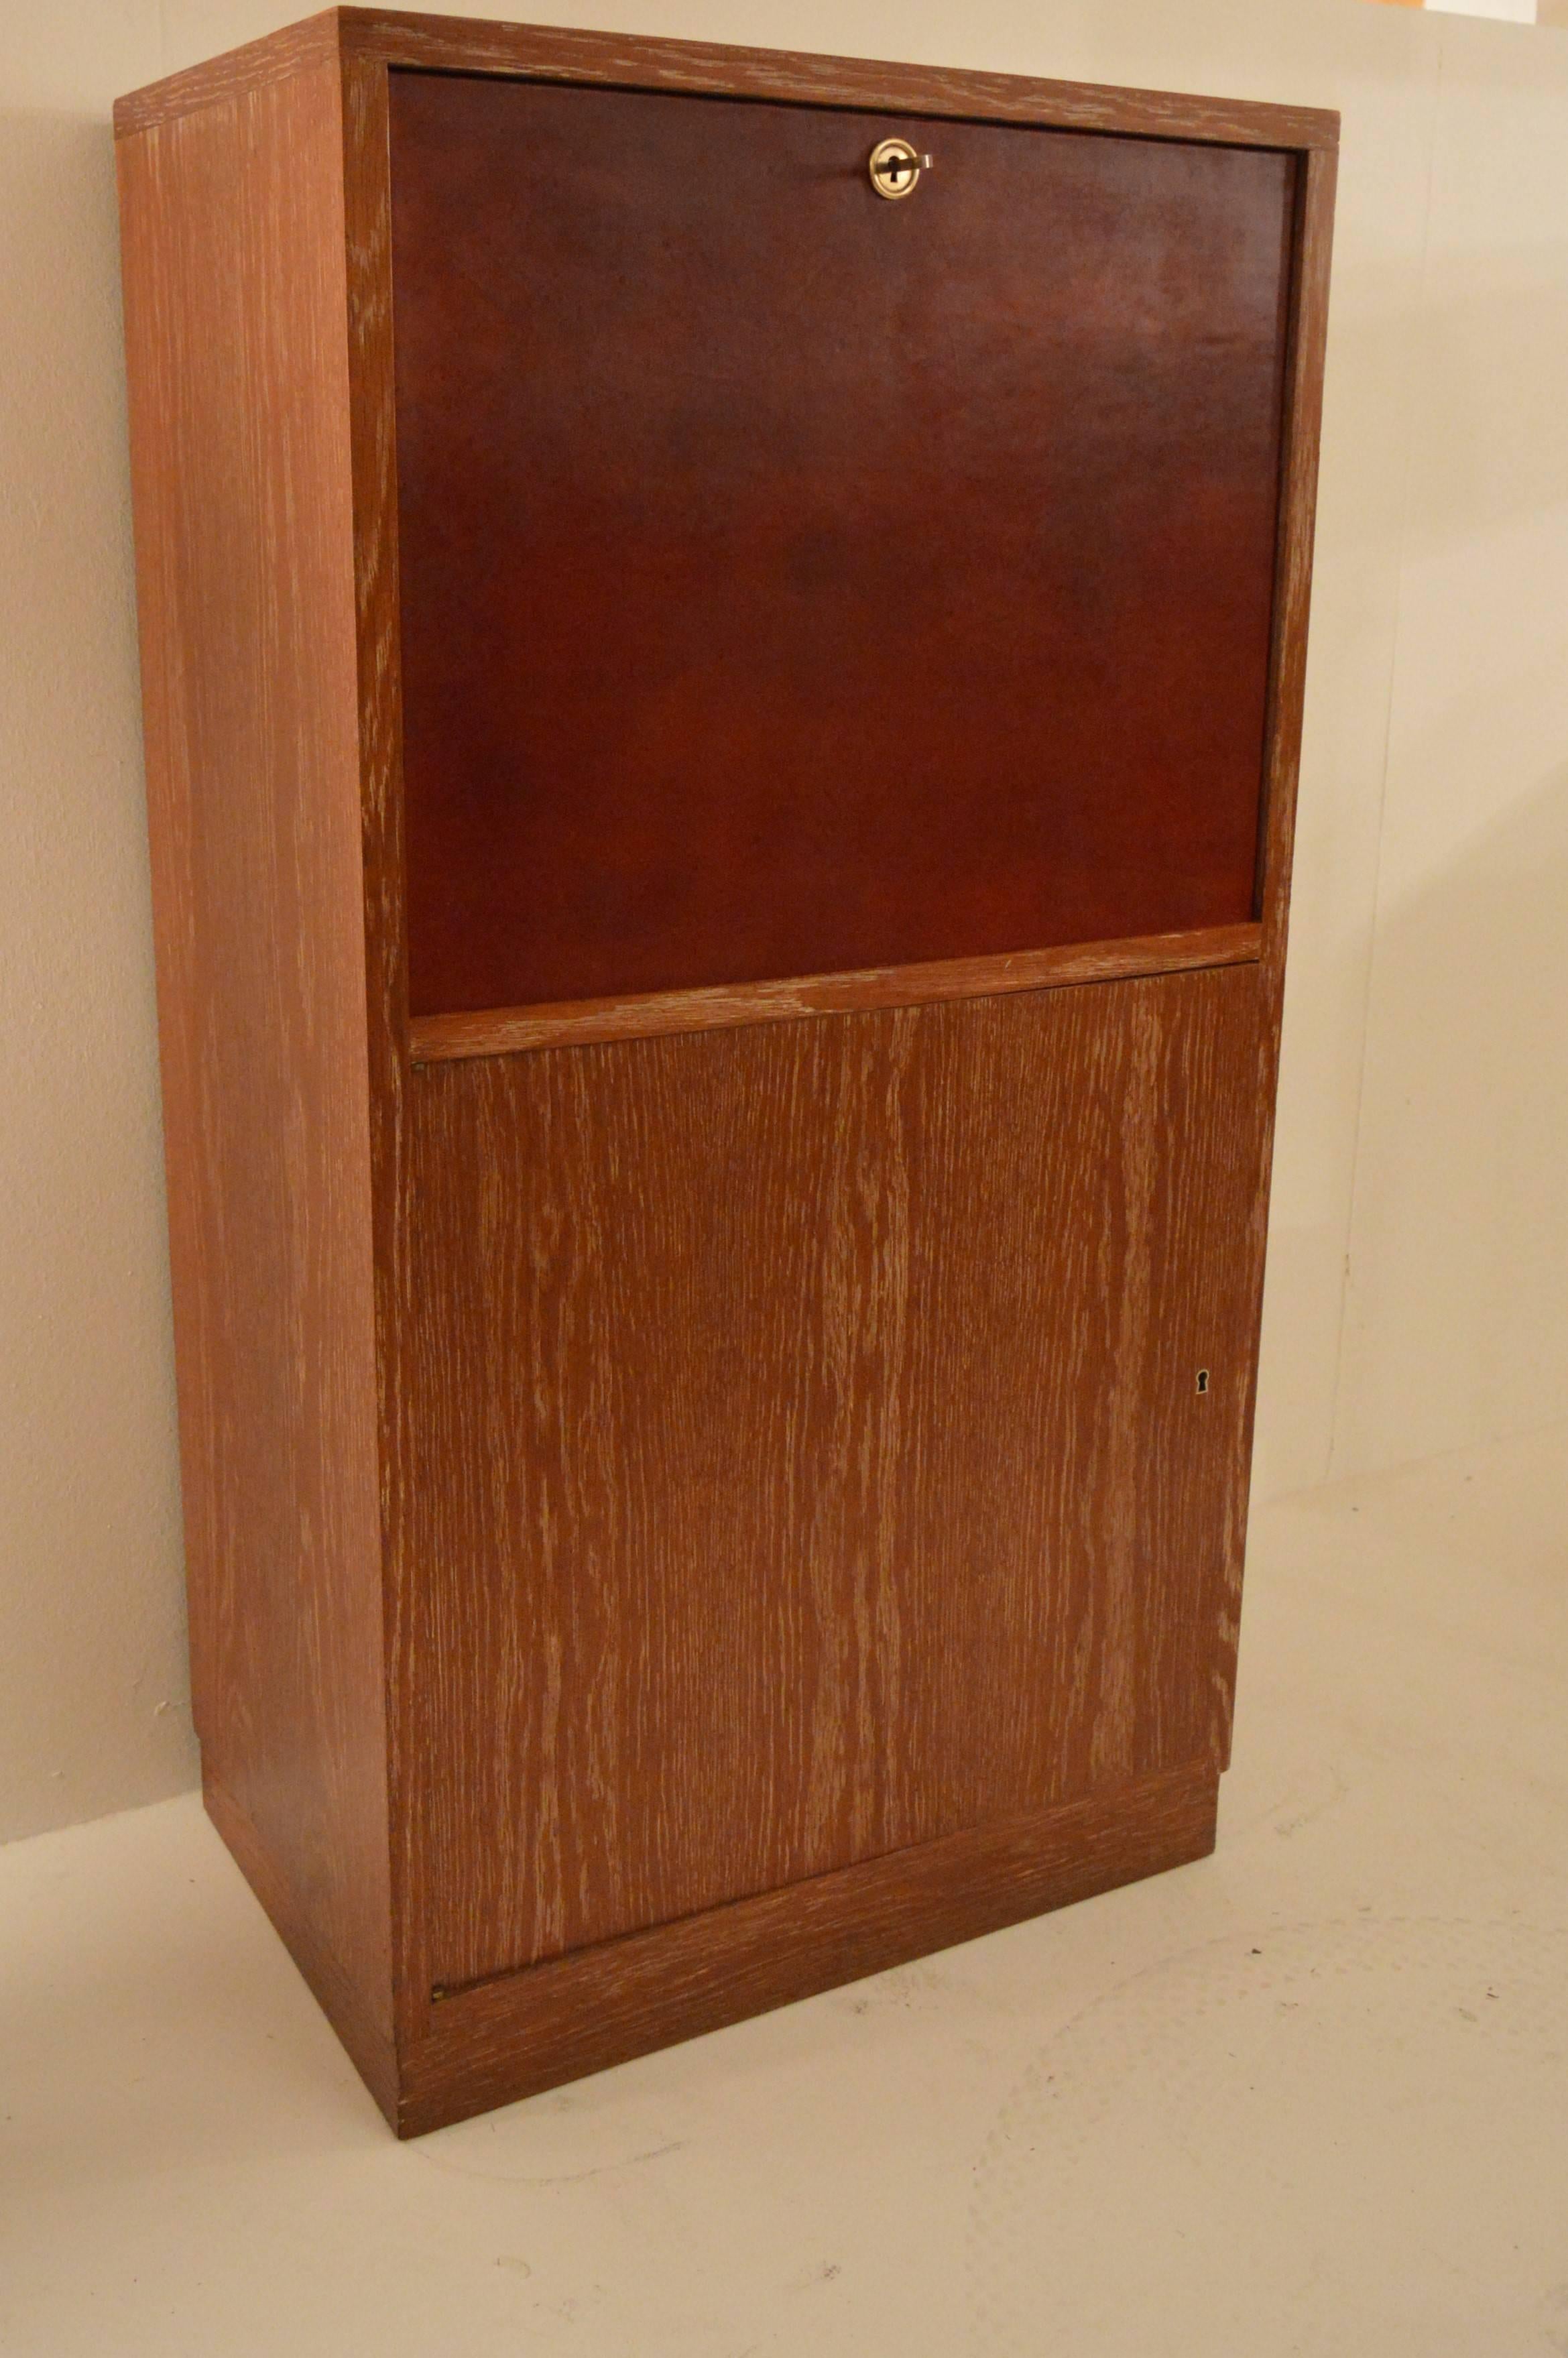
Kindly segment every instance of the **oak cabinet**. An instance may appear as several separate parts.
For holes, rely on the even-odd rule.
[[[116,115],[195,1708],[211,1811],[391,2120],[412,2132],[1206,1852],[1227,1758],[1301,700],[1336,121],[1303,110],[342,9],[123,101]]]

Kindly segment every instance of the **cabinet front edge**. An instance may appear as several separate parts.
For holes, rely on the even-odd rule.
[[[338,55],[393,68],[521,76],[699,95],[747,97],[783,103],[959,117],[1124,135],[1307,150],[1337,147],[1340,116],[1331,110],[1035,78],[982,70],[399,12],[350,7],[328,10],[131,92],[114,103],[114,135],[126,137]]]
[[[1261,927],[1250,922],[1185,932],[805,978],[628,995],[550,1005],[418,1016],[410,1022],[410,1059],[416,1065],[564,1046],[706,1031],[828,1014],[895,1008],[1257,962],[1260,952]]]

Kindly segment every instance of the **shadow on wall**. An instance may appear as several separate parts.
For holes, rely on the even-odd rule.
[[[1561,539],[1563,520],[1552,513],[1568,505],[1568,243],[1531,250],[1481,253],[1444,267],[1442,304],[1408,316],[1391,331],[1403,339],[1417,395],[1416,480],[1406,527],[1407,559],[1422,593],[1423,569],[1443,563],[1446,592],[1462,602],[1476,662],[1435,683],[1441,692],[1476,674],[1486,682],[1481,729],[1470,728],[1470,748],[1484,761],[1489,746],[1484,725],[1501,708],[1536,714],[1553,708],[1568,725],[1568,637],[1542,630],[1541,615],[1549,582],[1517,567],[1498,574],[1490,536],[1516,523],[1535,523]],[[1552,658],[1552,678],[1519,675],[1512,688],[1503,668],[1487,659],[1511,615],[1518,622],[1509,644],[1514,664],[1523,650],[1538,647]]]
[[[1568,1416],[1568,760],[1464,849],[1437,882],[1386,911],[1379,930],[1357,1173],[1336,1472],[1359,1473]],[[1454,706],[1412,752],[1426,753],[1434,776],[1506,758],[1496,744],[1498,690],[1491,686]],[[1518,683],[1520,703],[1538,713],[1549,686],[1538,677]]]
[[[1444,97],[1421,314],[1412,330],[1412,383],[1399,622],[1335,1459],[1336,1473],[1368,1472],[1568,1417],[1568,248],[1562,240],[1568,184],[1561,43],[1491,38],[1473,27],[1460,40],[1465,60],[1484,56],[1494,80]]]
[[[139,740],[112,137],[104,122],[33,112],[1,115],[0,468],[0,1033],[6,1044],[5,1113],[0,1126],[0,1840],[180,1790],[196,1777],[186,1686],[158,1091],[155,1059],[146,827]]]
[[[1568,1416],[1568,249],[1562,241],[1568,149],[1560,136],[1563,81],[1531,70],[1531,42],[1466,39],[1465,92],[1441,147],[1427,268],[1357,278],[1353,307],[1340,294],[1331,332],[1319,592],[1314,618],[1260,1422],[1259,1497],[1399,1465]],[[1358,763],[1350,687],[1380,632],[1385,546],[1399,623],[1386,758]],[[1342,1328],[1345,1238],[1311,1214],[1329,1197],[1327,1150],[1355,1138],[1355,1202]],[[1375,388],[1402,376],[1411,390],[1396,437],[1364,431]],[[1334,1446],[1314,1463],[1305,1444],[1332,1421]],[[1376,869],[1376,919],[1361,888]]]

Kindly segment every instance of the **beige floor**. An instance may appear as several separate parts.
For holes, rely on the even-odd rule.
[[[194,1803],[180,1801],[0,1851],[0,2351],[5,2358],[476,2358],[580,2353],[598,2358],[957,2358],[963,2353],[1109,2358],[1503,2358],[1568,2351],[1568,1431],[1272,1509],[1254,1527],[1237,1748],[1215,1860],[400,2148],[390,2138]]]

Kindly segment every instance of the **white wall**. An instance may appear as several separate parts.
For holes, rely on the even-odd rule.
[[[1440,12],[1467,15],[1518,23],[1534,24],[1537,20],[1536,0],[1424,0],[1424,6]]]
[[[1343,1368],[1333,1461],[1358,1472],[1568,1415],[1568,33],[1506,33],[1449,19],[1413,365],[1428,395],[1412,405],[1405,535]]]
[[[127,78],[143,79],[157,58],[157,5],[35,8],[0,0],[0,1837],[105,1812],[184,1785],[195,1768],[185,1704],[178,1515],[128,514],[109,100]]]
[[[530,0],[546,19],[1340,106],[1345,134],[1314,622],[1259,1434],[1259,1488],[1277,1492],[1568,1414],[1568,35],[1339,0]],[[0,1026],[8,1055],[0,1173],[0,1838],[157,1797],[195,1779],[183,1684],[177,1502],[108,114],[112,96],[305,12],[251,0],[0,0]]]

